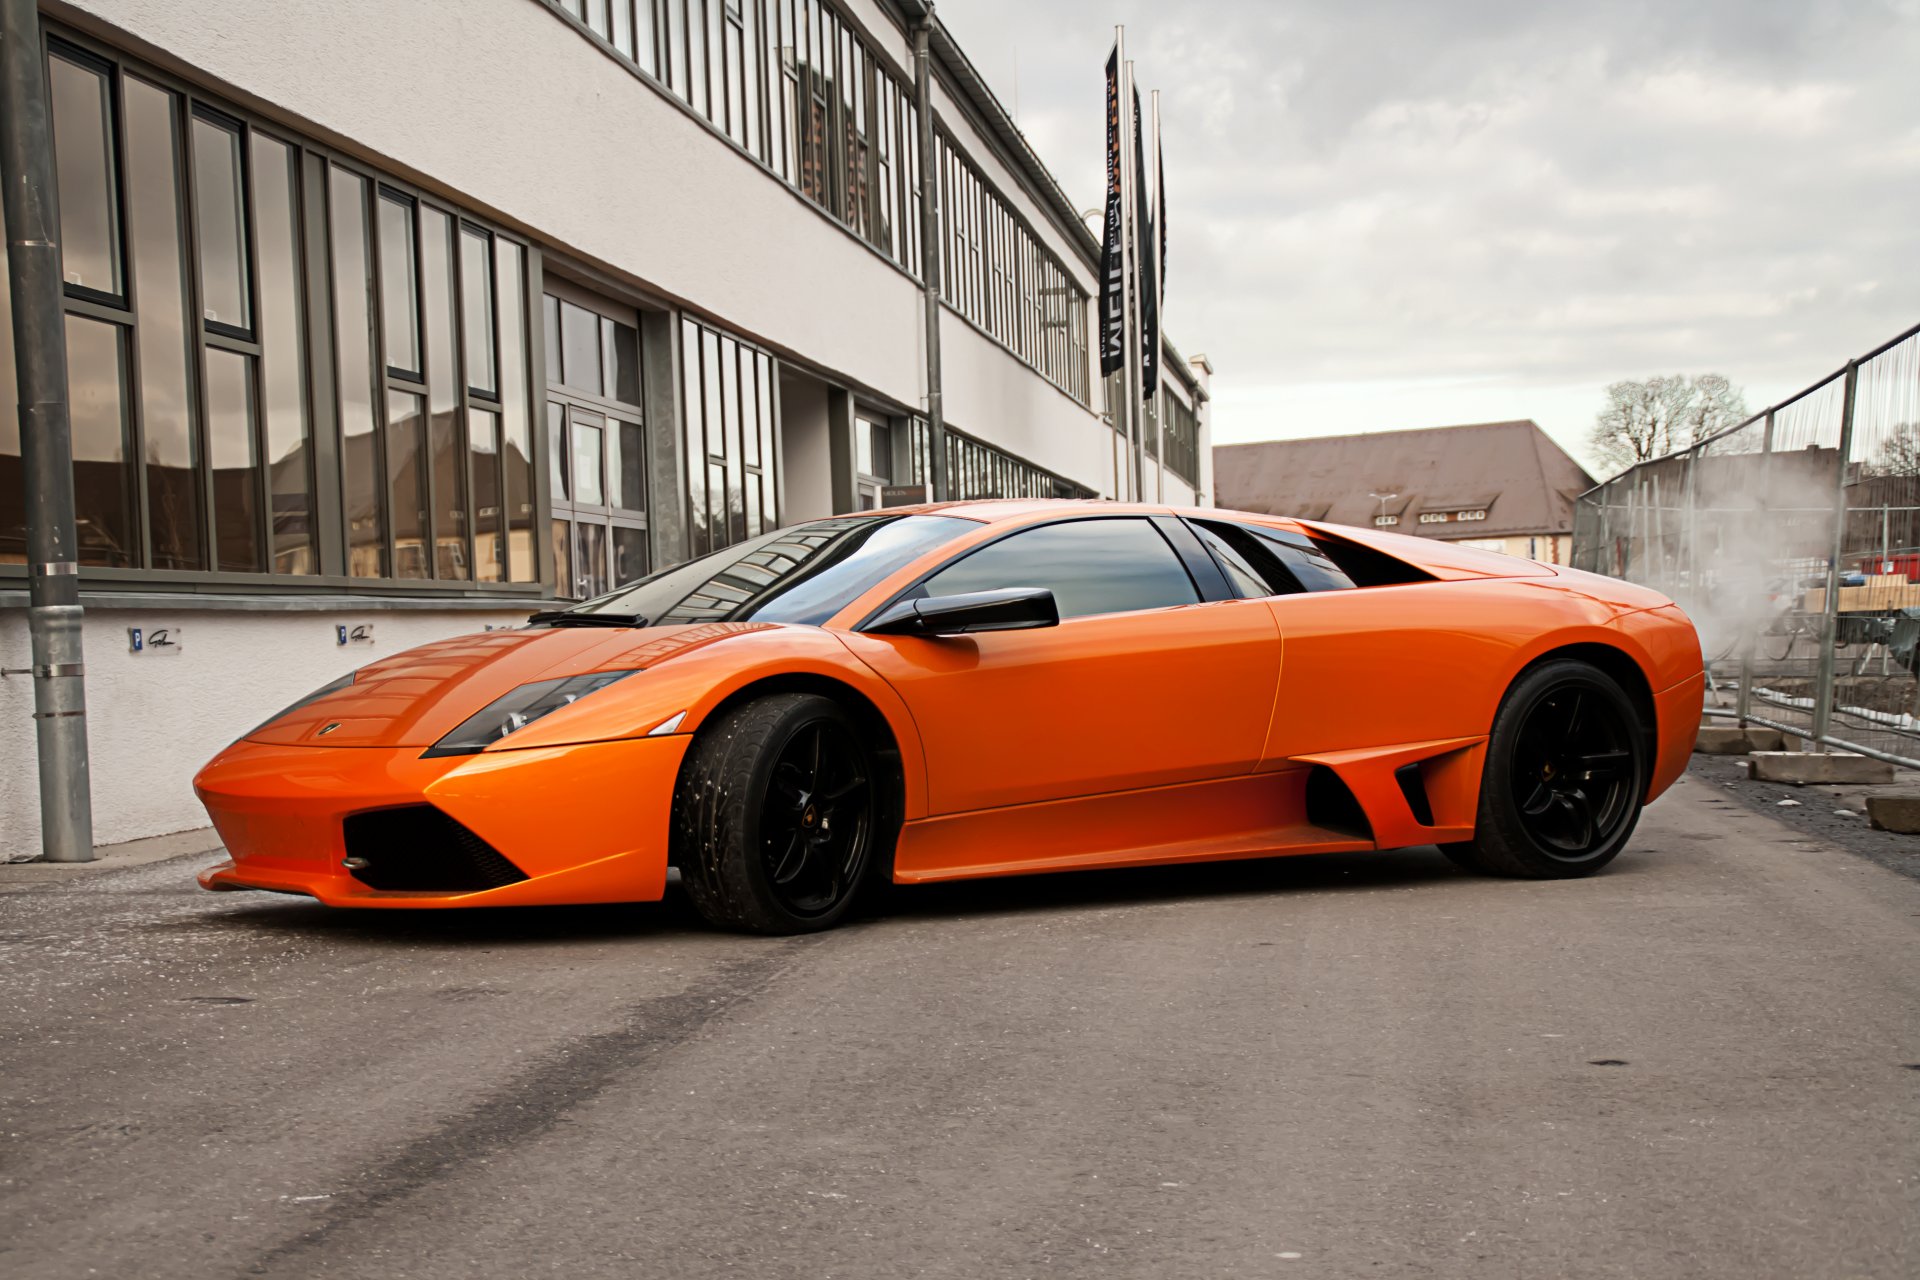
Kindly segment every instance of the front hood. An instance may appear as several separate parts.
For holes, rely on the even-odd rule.
[[[260,743],[338,747],[428,747],[495,700],[526,683],[600,671],[645,669],[732,636],[771,628],[762,623],[714,623],[650,628],[544,627],[470,634],[428,644],[359,668],[353,683],[273,719],[244,737]]]

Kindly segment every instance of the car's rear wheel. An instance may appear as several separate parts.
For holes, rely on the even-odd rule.
[[[813,694],[778,694],[754,699],[726,710],[702,728],[691,747],[676,789],[672,824],[674,855],[685,889],[700,914],[717,926],[771,934],[793,934],[829,928],[846,916],[870,873],[877,836],[877,776],[873,755],[853,718],[834,700]]]
[[[1535,879],[1570,878],[1592,874],[1611,862],[1628,841],[1637,822],[1647,784],[1643,726],[1632,701],[1613,678],[1584,662],[1562,659],[1545,662],[1525,672],[1503,698],[1489,740],[1473,841],[1441,846],[1448,857],[1468,870]]]

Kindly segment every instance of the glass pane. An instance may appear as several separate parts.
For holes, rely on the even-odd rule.
[[[526,332],[523,248],[510,240],[495,240],[495,278],[499,339],[503,448],[512,581],[535,581],[539,573],[535,551],[532,470],[533,460],[527,386],[529,355],[525,341]]]
[[[568,480],[568,456],[565,443],[565,407],[559,403],[549,402],[547,406],[547,432],[549,444],[548,450],[550,463],[550,486],[552,500],[557,503],[569,500],[570,496]]]
[[[614,480],[613,505],[632,511],[646,510],[646,477],[645,432],[641,424],[622,421],[615,424],[617,429],[609,438],[610,457],[609,474]]]
[[[685,417],[690,553],[695,557],[706,554],[709,549],[704,456],[704,411],[700,365],[700,329],[692,321],[684,321],[682,329],[682,392]]]
[[[6,254],[0,251],[0,564],[26,564],[24,489],[24,472],[17,412],[18,399],[13,351],[9,271]],[[4,218],[0,216],[0,231],[4,231]]]
[[[576,557],[574,569],[578,592],[585,599],[605,594],[610,588],[607,559],[607,528],[603,524],[580,522],[575,525],[576,537]]]
[[[65,319],[77,533],[81,565],[131,567],[139,560],[133,539],[133,490],[127,438],[125,350],[121,327],[68,314]]]
[[[107,75],[54,53],[49,60],[49,92],[55,150],[56,180],[59,193],[62,266],[66,283],[118,296],[123,290],[118,218],[118,196],[111,139],[111,93]]]
[[[687,9],[686,20],[688,48],[689,85],[686,99],[704,115],[709,115],[707,44],[707,16],[705,0],[684,0]]]
[[[494,343],[491,243],[489,237],[471,228],[462,227],[461,240],[462,306],[465,321],[464,344],[468,384],[476,391],[491,393],[497,392]]]
[[[577,416],[571,425],[574,490],[574,502],[586,505],[604,505],[605,499],[602,477],[603,428],[581,420]]]
[[[572,569],[571,534],[570,522],[556,518],[551,524],[550,538],[557,585],[557,594],[565,598],[584,598],[577,588]]]
[[[421,207],[421,265],[423,312],[429,393],[427,446],[431,462],[432,533],[434,544],[434,577],[461,580],[471,577],[466,548],[467,506],[464,492],[456,346],[457,312],[452,279],[456,232],[452,217],[439,209]]]
[[[394,544],[394,578],[425,578],[430,575],[426,549],[427,516],[424,492],[426,475],[422,460],[424,398],[415,394],[390,390],[388,395],[387,456]]]
[[[713,462],[708,465],[708,493],[709,535],[715,548],[729,545],[733,540],[729,534],[728,505],[729,497],[726,486],[726,473],[724,464]]]
[[[759,389],[757,376],[758,354],[744,349],[741,354],[739,399],[744,463],[757,467],[762,461],[760,425],[758,403]]]
[[[713,331],[703,330],[703,368],[705,404],[707,419],[706,451],[711,457],[724,459],[729,451],[728,434],[725,429],[724,402],[721,387],[724,366],[721,357],[721,336]]]
[[[584,20],[591,30],[605,38],[609,33],[607,0],[584,0]]]
[[[619,51],[628,58],[632,58],[634,54],[633,46],[632,7],[634,0],[611,0],[612,33],[611,38],[612,42]],[[639,0],[644,6],[652,0]]]
[[[252,179],[258,242],[261,341],[272,570],[279,573],[310,574],[318,571],[313,514],[309,421],[305,393],[305,344],[295,151],[287,145],[258,133],[251,134]]]
[[[213,480],[215,568],[227,571],[257,572],[264,568],[260,551],[259,518],[260,476],[255,428],[256,412],[251,357],[210,347],[206,353],[207,424]]]
[[[474,521],[474,578],[480,582],[502,582],[506,580],[506,552],[501,495],[498,414],[476,407],[468,412],[468,426]]]
[[[561,383],[597,396],[603,393],[600,367],[599,316],[568,301],[559,303],[562,353]],[[549,369],[549,380],[553,379],[554,371]]]
[[[246,212],[242,185],[241,137],[237,130],[196,115],[192,124],[195,195],[201,258],[201,303],[205,321],[248,331],[252,326],[249,286]]]
[[[653,9],[655,0],[634,0],[636,24],[634,55],[637,64],[651,74],[658,74],[655,45],[655,33],[656,27]]]
[[[379,242],[383,319],[386,359],[389,368],[416,373],[421,369],[416,294],[413,205],[383,192],[379,202]]]
[[[1012,535],[970,554],[926,581],[929,595],[945,595],[1014,587],[1044,587],[1053,591],[1062,618],[1160,608],[1194,603],[1199,598],[1190,578],[1167,542],[1148,522],[1138,519],[1093,519],[1050,525]]]
[[[601,371],[603,380],[600,393],[610,398],[615,394],[617,359],[615,334],[616,324],[609,318],[602,316],[598,320],[601,349]]]
[[[562,375],[559,300],[549,293],[543,296],[543,328],[545,343],[545,376],[548,384],[561,383]]]
[[[778,526],[778,514],[775,507],[777,454],[774,442],[776,425],[773,389],[774,369],[771,358],[763,354],[756,354],[755,361],[758,390],[758,409],[760,417],[760,455],[762,460],[764,493],[764,521],[771,526]]]
[[[371,265],[367,235],[367,182],[356,174],[337,168],[331,170],[329,195],[332,227],[335,318],[349,570],[354,577],[385,577],[387,570],[373,387],[371,315]]]
[[[189,314],[185,276],[184,225],[178,179],[178,130],[180,107],[176,95],[129,77],[122,82],[126,97],[127,195],[138,330],[145,466],[149,508],[148,542],[153,569],[202,570],[197,427],[190,392]],[[11,348],[2,357],[12,370]]]
[[[874,474],[874,453],[873,444],[876,428],[875,424],[866,418],[856,417],[853,425],[854,447],[856,472],[863,475]]]
[[[616,526],[613,530],[613,587],[621,586],[645,576],[648,570],[646,530],[626,526]]]
[[[641,378],[639,354],[639,332],[632,326],[614,322],[612,351],[609,357],[611,371],[609,393],[612,397],[626,403],[638,405],[641,401]]]

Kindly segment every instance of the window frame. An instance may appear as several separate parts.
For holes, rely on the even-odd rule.
[[[554,579],[539,534],[547,504],[543,477],[544,421],[541,415],[541,316],[527,302],[538,294],[543,264],[539,245],[317,140],[157,66],[147,59],[53,20],[42,24],[42,61],[58,54],[107,78],[121,296],[63,285],[62,313],[115,325],[124,344],[124,423],[134,551],[127,566],[83,566],[82,593],[100,591],[275,596],[339,595],[522,601],[551,597]],[[526,419],[534,472],[527,485],[533,509],[530,577],[513,580],[519,562],[509,565],[507,582],[354,576],[348,571],[332,267],[332,218],[324,176],[333,165],[351,171],[369,184],[368,250],[373,267],[369,305],[377,327],[381,314],[377,201],[382,187],[407,196],[416,206],[427,202],[489,236],[491,277],[498,271],[501,245],[511,241],[521,253]],[[262,570],[153,568],[142,373],[143,349],[129,240],[126,143],[126,75],[177,98],[174,169],[182,223],[183,288],[188,304],[189,392],[196,436],[194,484],[203,501],[197,529],[203,566],[216,564],[214,485],[207,420],[206,363],[209,348],[248,357],[257,466],[255,535]],[[266,454],[268,407],[263,350],[259,229],[251,142],[256,132],[288,147],[293,188],[297,311],[301,319],[301,394],[308,428],[307,489],[316,573],[279,572],[273,544],[271,459]],[[238,131],[251,332],[205,321],[192,124],[197,115]],[[369,392],[377,400],[380,484],[384,487],[386,369],[381,363]],[[500,416],[501,499],[507,502],[505,403],[476,393],[470,402]],[[0,588],[17,587],[28,574],[23,564],[0,564]],[[461,386],[460,446],[469,459],[468,390]],[[501,380],[499,297],[492,298],[496,383]],[[477,516],[468,509],[466,561],[472,569]],[[503,509],[502,532],[511,552],[513,528]],[[392,568],[391,520],[382,528]],[[464,362],[464,334],[453,357]],[[465,283],[456,277],[452,285],[458,300]],[[416,288],[422,266],[416,238]]]
[[[1177,605],[1157,605],[1149,608],[1062,617],[1058,625],[1064,627],[1079,622],[1241,599],[1232,593],[1223,574],[1218,571],[1196,573],[1195,563],[1170,528],[1179,524],[1179,518],[1132,511],[1105,513],[1076,513],[1016,525],[966,547],[924,571],[861,618],[849,630],[862,634],[893,606],[906,599],[919,598],[932,578],[979,552],[1026,533],[1065,525],[1101,521],[1137,520],[1158,534],[1194,589],[1196,599]],[[1189,530],[1184,530],[1187,537],[1198,541]]]

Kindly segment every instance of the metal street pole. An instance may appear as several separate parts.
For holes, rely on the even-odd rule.
[[[47,90],[36,0],[0,0],[0,165],[0,206],[5,219],[18,393],[29,570],[29,626],[39,772],[42,849],[46,861],[83,862],[93,858],[76,533],[57,208]]]
[[[1160,91],[1156,89],[1150,93],[1153,154],[1150,161],[1155,175],[1153,208],[1156,221],[1151,231],[1156,241],[1161,233],[1157,220],[1162,216],[1159,185],[1163,171],[1160,155]],[[1155,323],[1151,341],[1156,364],[1163,364],[1164,299],[1160,296],[1161,270],[1159,247],[1156,243],[1150,246],[1151,260],[1155,266],[1151,286],[1155,291]],[[1157,404],[1154,416],[1154,427],[1156,434],[1156,502],[1165,502],[1164,483],[1166,471],[1164,417]],[[1159,371],[1158,381],[1163,387],[1167,374],[1163,366]]]
[[[1132,63],[1124,54],[1124,27],[1117,27],[1117,39],[1120,49],[1121,82],[1118,106],[1121,125],[1121,192],[1122,222],[1125,365],[1124,394],[1127,406],[1128,439],[1131,447],[1133,479],[1131,501],[1144,502],[1144,437],[1142,347],[1137,214],[1137,174],[1135,170],[1136,124],[1133,107],[1134,80]]]
[[[1813,723],[1813,738],[1824,746],[1830,730],[1835,695],[1838,604],[1847,526],[1846,486],[1847,468],[1853,438],[1858,362],[1850,360],[1845,371],[1842,418],[1835,471],[1834,492],[1835,505],[1830,559],[1827,573]]]
[[[1745,728],[1752,713],[1752,690],[1754,678],[1754,660],[1759,631],[1764,622],[1748,625],[1741,649],[1737,709],[1739,727]],[[1761,457],[1759,510],[1765,515],[1771,509],[1771,476],[1774,430],[1774,410],[1770,407],[1765,414]]]
[[[930,39],[934,18],[932,3],[928,3],[913,29],[915,89],[917,112],[917,142],[920,183],[920,228],[925,339],[930,497],[937,502],[953,498],[949,485],[943,400],[940,334],[940,222],[932,108]]]

